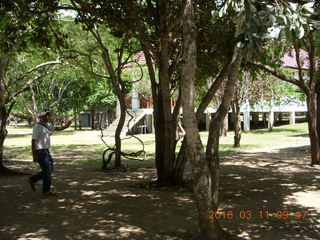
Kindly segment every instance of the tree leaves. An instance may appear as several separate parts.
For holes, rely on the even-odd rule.
[[[314,7],[314,3],[310,2],[302,5],[297,3],[281,1],[269,2],[268,3],[255,0],[249,0],[245,1],[227,1],[220,11],[220,16],[226,14],[228,9],[232,9],[236,14],[233,18],[236,25],[236,38],[243,44],[238,44],[236,48],[241,48],[255,47],[268,38],[275,38],[291,40],[295,38],[300,39],[304,38],[311,30],[316,29],[320,26],[319,22],[315,21],[311,17],[315,12]],[[235,53],[238,51],[235,49]]]
[[[302,10],[304,14],[308,14],[309,13],[311,17],[311,14],[314,14],[315,11],[313,7],[314,7],[314,3],[312,2],[308,3],[307,3],[303,5],[302,6]]]

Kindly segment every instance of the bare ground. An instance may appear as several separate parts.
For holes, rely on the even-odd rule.
[[[0,177],[0,209],[1,213],[0,224],[0,239],[54,239],[153,239],[194,239],[197,235],[198,228],[196,207],[191,189],[142,188],[140,185],[154,179],[156,174],[154,168],[132,169],[127,172],[104,172],[99,170],[100,166],[86,165],[75,165],[65,164],[65,157],[55,153],[56,162],[53,185],[60,194],[55,198],[44,198],[41,194],[41,182],[36,185],[38,191],[32,192],[27,183],[27,176]],[[227,231],[244,239],[263,239],[267,240],[290,239],[320,239],[320,166],[313,167],[309,166],[310,160],[307,146],[273,149],[262,149],[258,152],[249,152],[221,158],[220,211],[229,214],[230,219],[226,216],[220,215],[221,224]],[[25,161],[7,161],[5,165],[21,169],[30,174],[35,173],[38,169],[38,165]]]

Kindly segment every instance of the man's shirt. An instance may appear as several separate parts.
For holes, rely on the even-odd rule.
[[[37,150],[44,149],[49,149],[50,145],[50,136],[54,130],[55,128],[53,125],[49,124],[44,124],[48,127],[46,127],[39,123],[36,123],[33,128],[33,130],[32,139],[35,140],[35,146]]]

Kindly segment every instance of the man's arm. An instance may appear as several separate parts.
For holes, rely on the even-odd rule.
[[[32,139],[31,144],[33,158],[33,162],[37,162],[37,158],[36,145],[36,140],[34,139]]]
[[[60,127],[56,127],[55,126],[54,131],[62,131],[69,127],[70,127],[70,126],[72,122],[72,120],[69,120],[64,126]]]

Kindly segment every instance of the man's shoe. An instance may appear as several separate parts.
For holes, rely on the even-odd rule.
[[[49,193],[45,193],[44,196],[47,197],[56,197],[57,195],[57,193],[55,192],[47,192]]]
[[[36,191],[35,186],[35,182],[31,181],[33,180],[28,179],[28,182],[32,190],[32,191]]]

